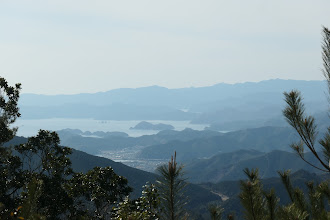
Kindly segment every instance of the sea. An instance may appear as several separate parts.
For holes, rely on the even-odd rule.
[[[18,119],[13,126],[18,127],[17,136],[31,137],[36,135],[40,129],[47,130],[56,131],[68,128],[71,129],[78,129],[84,132],[87,131],[93,132],[98,131],[111,132],[115,131],[124,132],[133,137],[139,137],[139,136],[155,134],[159,132],[154,130],[137,130],[129,129],[142,121],[140,120],[119,121],[111,120],[79,119],[56,118],[51,119]],[[167,162],[167,160],[144,160],[136,159],[134,155],[140,151],[141,149],[134,147],[130,148],[126,148],[119,151],[107,151],[99,152],[98,156],[104,157],[127,165],[136,168],[150,172],[154,172],[158,166]],[[210,126],[207,124],[192,124],[188,121],[175,121],[153,120],[145,120],[148,122],[155,124],[162,123],[171,125],[178,131],[183,130],[186,128],[190,128],[196,130],[204,130],[205,127]]]
[[[84,132],[88,131],[92,132],[99,131],[109,132],[116,131],[128,133],[127,134],[132,137],[138,137],[144,135],[149,135],[158,133],[160,131],[150,130],[135,130],[130,128],[136,125],[142,121],[140,120],[132,120],[124,121],[106,120],[84,119],[58,118],[53,118],[51,119],[17,119],[13,126],[18,127],[17,136],[21,136],[28,137],[36,135],[40,129],[47,130],[56,131],[68,128],[73,129],[78,129]],[[183,130],[186,128],[190,128],[196,130],[204,130],[205,127],[210,126],[207,124],[191,124],[190,121],[175,121],[153,120],[145,120],[148,122],[155,124],[161,123],[168,124],[172,125],[177,131]]]

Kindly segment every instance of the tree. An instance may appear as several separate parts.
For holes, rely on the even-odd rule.
[[[266,213],[265,212],[265,201],[263,197],[262,186],[260,182],[259,176],[258,173],[258,169],[252,170],[247,169],[247,167],[244,171],[248,178],[248,181],[241,181],[240,186],[241,184],[241,192],[239,196],[241,203],[245,209],[244,215],[246,220],[260,220],[264,219]]]
[[[186,214],[184,207],[186,203],[186,198],[184,194],[184,189],[187,184],[183,176],[183,165],[178,166],[176,160],[176,151],[173,159],[173,155],[170,162],[169,160],[168,165],[164,165],[160,166],[157,170],[161,177],[157,182],[159,190],[160,198],[160,202],[162,211],[161,214],[164,219],[174,220],[179,219],[183,219]]]
[[[262,186],[259,179],[258,170],[254,170],[250,171],[246,168],[245,172],[248,177],[248,181],[242,181],[240,198],[242,204],[245,209],[245,219],[297,219],[301,220],[316,219],[330,219],[330,213],[326,208],[324,203],[327,199],[329,205],[330,199],[330,184],[329,180],[316,185],[312,182],[305,183],[309,191],[307,197],[301,189],[293,187],[290,180],[290,171],[278,172],[292,203],[282,206],[277,205],[279,200],[275,195],[274,189],[268,193],[262,192]],[[284,94],[287,105],[283,112],[284,115],[289,124],[295,129],[301,139],[300,142],[292,144],[291,147],[306,163],[319,170],[330,173],[330,128],[329,126],[323,139],[319,140],[323,154],[323,158],[319,153],[316,144],[317,132],[317,128],[314,117],[305,115],[305,109],[300,92],[295,90],[288,93],[286,91]],[[323,32],[322,57],[324,65],[323,73],[327,81],[329,97],[328,100],[330,104],[330,31],[324,27]],[[318,164],[313,164],[306,160],[304,156],[304,145],[308,148],[317,159]]]
[[[159,219],[159,196],[158,191],[155,185],[151,183],[151,185],[148,184],[143,187],[142,196],[135,200],[131,200],[127,197],[124,201],[120,202],[116,207],[114,207],[113,211],[112,219],[118,219],[141,220],[155,220]]]
[[[307,197],[301,189],[293,187],[290,180],[290,171],[286,171],[282,172],[278,172],[289,196],[292,203],[284,207],[280,207],[279,212],[279,216],[283,219],[290,219],[295,218],[304,220],[311,219],[330,219],[330,213],[327,212],[324,202],[326,198],[326,194],[324,190],[330,190],[327,182],[323,182],[315,186],[313,182],[307,182],[306,184],[309,190]]]
[[[71,196],[74,200],[75,204],[80,204],[76,206],[75,214],[79,215],[83,215],[95,218],[105,218],[110,216],[113,203],[120,201],[133,190],[127,186],[127,179],[116,174],[111,167],[107,167],[103,168],[99,167],[95,167],[86,173],[77,173],[70,179],[68,184],[66,188],[69,189]],[[91,203],[87,203],[88,200]]]
[[[319,170],[330,173],[330,126],[322,140],[321,138],[319,142],[322,148],[323,160],[316,147],[317,128],[314,117],[305,115],[305,109],[304,104],[302,101],[302,97],[299,91],[294,90],[288,93],[286,91],[284,94],[287,105],[283,112],[284,115],[289,124],[294,128],[300,137],[300,142],[292,144],[291,147],[304,161],[313,167]],[[330,30],[324,27],[323,30],[322,58],[323,60],[323,73],[327,81],[328,87],[328,92],[330,96]],[[306,160],[304,156],[305,149],[304,148],[304,144],[309,149],[318,160],[319,164],[313,164]],[[330,104],[330,97],[329,99],[328,99]]]
[[[0,219],[8,219],[14,217],[29,219],[103,219],[111,215],[106,211],[109,210],[114,202],[120,201],[131,192],[131,188],[127,186],[127,180],[123,177],[116,175],[111,167],[107,167],[103,168],[97,167],[85,174],[81,173],[74,173],[71,167],[71,162],[67,155],[72,154],[72,148],[59,146],[60,140],[56,132],[40,130],[36,136],[28,138],[26,143],[14,146],[4,146],[4,144],[12,139],[15,135],[17,128],[11,126],[20,115],[18,105],[20,83],[11,88],[4,78],[0,78]]]
[[[19,94],[21,87],[20,83],[13,86],[9,86],[7,82],[4,78],[0,77],[0,201],[3,205],[3,207],[0,214],[8,214],[10,209],[14,208],[17,201],[18,190],[24,186],[23,182],[25,181],[24,176],[20,170],[21,163],[19,157],[12,155],[12,149],[7,147],[3,147],[3,144],[7,142],[13,138],[16,133],[17,128],[11,126],[20,115],[18,105]]]
[[[15,150],[19,153],[22,166],[21,168],[24,172],[27,179],[35,178],[38,180],[42,181],[41,195],[38,200],[37,207],[39,211],[45,215],[48,219],[55,218],[63,213],[67,212],[72,206],[73,202],[64,186],[67,184],[69,178],[73,173],[71,166],[71,162],[68,156],[72,152],[70,148],[59,146],[60,140],[56,132],[52,132],[44,130],[40,130],[37,136],[28,138],[27,143],[15,146]]]
[[[264,192],[258,173],[258,169],[250,170],[246,169],[245,172],[248,178],[248,181],[241,181],[241,192],[239,196],[244,209],[244,218],[248,220],[256,220],[261,219],[270,220],[281,219],[285,220],[290,219],[304,220],[313,219],[321,220],[330,219],[330,212],[328,212],[324,203],[327,198],[329,202],[329,186],[327,182],[323,182],[317,185],[312,182],[308,182],[307,185],[309,191],[307,195],[299,188],[294,188],[291,183],[289,171],[279,172],[282,181],[291,201],[289,204],[283,205],[278,204],[279,200],[276,196],[273,188],[268,192]]]
[[[326,173],[330,173],[330,128],[329,126],[323,138],[319,140],[323,156],[320,155],[316,140],[318,132],[314,117],[306,115],[302,96],[300,92],[296,90],[292,90],[290,93],[285,92],[284,94],[287,105],[283,112],[283,114],[288,122],[297,132],[300,138],[300,142],[292,144],[291,147],[303,160],[311,166]],[[306,199],[302,191],[297,188],[294,189],[290,183],[289,172],[279,172],[285,186],[292,202],[292,204],[282,209],[282,214],[288,218],[291,216],[300,216],[299,219],[330,219],[330,213],[325,210],[324,201],[326,198],[330,202],[329,191],[330,191],[329,186],[330,182],[326,181],[316,186],[311,182],[307,183],[308,189],[309,187],[308,202]],[[327,82],[328,88],[328,100],[330,104],[330,30],[324,26],[323,31],[322,56],[323,62],[323,74]],[[313,164],[305,159],[304,154],[305,150],[305,145],[318,161],[318,164]]]
[[[17,129],[16,127],[11,128],[10,125],[12,125],[20,115],[18,105],[19,93],[21,88],[21,84],[15,84],[15,86],[9,86],[7,82],[4,78],[0,77],[0,143],[1,147],[5,142],[7,142],[13,138],[16,133]]]
[[[222,206],[216,204],[212,204],[208,206],[208,210],[210,214],[211,220],[221,220],[222,218],[222,216],[224,209],[220,207]]]
[[[41,180],[37,180],[36,178],[33,178],[26,187],[26,191],[23,192],[22,206],[18,207],[17,212],[12,214],[18,216],[20,216],[19,215],[25,219],[39,220],[43,220],[47,218],[46,217],[39,214],[38,205],[39,198],[42,196],[42,189],[43,185]]]

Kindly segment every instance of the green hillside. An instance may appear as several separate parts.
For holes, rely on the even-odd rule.
[[[268,153],[264,153],[253,150],[240,150],[235,152],[219,154],[208,159],[204,159],[196,160],[186,165],[186,170],[187,176],[192,183],[211,182],[216,183],[220,181],[231,180],[237,180],[245,178],[245,174],[241,171],[246,168],[252,169],[258,167],[260,176],[262,178],[278,177],[277,171],[290,169],[294,172],[303,169],[312,172],[320,172],[306,163],[302,159],[295,154],[289,152],[276,150]],[[318,163],[311,153],[306,153],[305,158],[314,164]]]
[[[114,135],[109,135],[101,137],[85,137],[80,135],[81,131],[76,129],[66,129],[57,131],[61,139],[61,144],[65,146],[69,146],[75,149],[81,150],[88,153],[96,155],[96,154],[100,154],[101,151],[114,150],[118,150],[129,147],[140,146],[144,146],[144,147],[166,143],[170,141],[177,140],[187,141],[200,138],[206,138],[223,135],[220,132],[207,130],[203,131],[198,131],[187,128],[181,131],[167,130],[161,131],[154,135],[146,135],[139,137],[129,137]],[[170,158],[171,154],[166,158]]]
[[[134,198],[141,195],[142,188],[147,182],[154,183],[158,176],[155,174],[144,171],[134,168],[128,166],[118,162],[115,162],[109,159],[88,154],[84,152],[77,150],[73,150],[72,154],[69,157],[72,163],[72,167],[75,172],[86,172],[97,166],[104,167],[111,166],[117,175],[124,176],[128,181],[128,185],[132,187],[134,191],[130,194]],[[188,184],[186,191],[187,196],[189,197],[189,201],[187,205],[187,209],[194,211],[195,210],[197,214],[199,212],[194,209],[198,209],[205,204],[214,201],[221,201],[220,197],[212,193],[208,190],[200,186],[193,184]],[[7,146],[20,144],[24,143],[28,140],[23,137],[15,137],[5,145]]]
[[[289,145],[298,139],[292,129],[285,127],[262,127],[260,128],[249,129],[226,133],[220,136],[216,136],[196,139],[188,141],[174,140],[176,141],[169,141],[168,143],[156,145],[144,148],[139,155],[140,158],[153,159],[162,159],[169,158],[174,151],[177,151],[179,161],[188,161],[194,158],[209,158],[219,153],[232,152],[241,149],[252,149],[265,152],[269,152],[273,150],[287,150]]]

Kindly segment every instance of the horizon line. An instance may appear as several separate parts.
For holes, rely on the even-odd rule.
[[[290,79],[272,78],[274,79],[269,79],[257,81],[248,81],[232,83],[221,82],[210,85],[200,86],[182,87],[170,88],[163,86],[155,85],[136,87],[130,87],[116,88],[103,91],[93,92],[70,93],[62,94],[64,93],[58,94],[50,94],[30,93],[32,92],[25,93],[21,93],[21,95],[32,95],[51,96],[67,96],[74,95],[89,94],[93,94],[104,93],[117,90],[125,89],[129,90],[140,89],[154,87],[162,88],[170,90],[180,89],[201,88],[211,87],[219,85],[236,85],[250,83],[259,83],[269,81],[273,81],[277,80],[282,81],[297,81],[314,82],[318,81],[321,82],[326,80],[306,80]]]

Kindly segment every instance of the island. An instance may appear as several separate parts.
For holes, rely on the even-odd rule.
[[[101,138],[112,137],[129,137],[129,135],[127,133],[123,132],[113,131],[109,132],[99,131],[92,132],[90,131],[86,131],[84,132],[79,129],[73,129],[68,128],[64,129],[55,131],[63,138],[64,137],[78,136],[76,135],[87,137],[97,137]]]
[[[130,128],[130,129],[137,130],[160,130],[158,131],[165,130],[172,130],[175,128],[172,125],[160,123],[158,124],[154,124],[144,121],[143,121],[139,123],[135,126]]]

